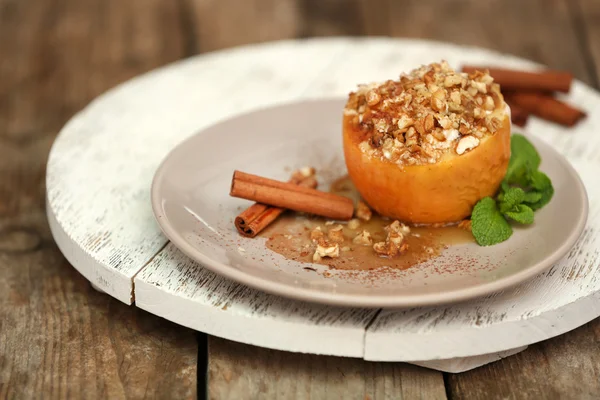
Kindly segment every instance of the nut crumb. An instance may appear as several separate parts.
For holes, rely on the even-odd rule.
[[[402,243],[400,246],[391,241],[386,241],[384,242],[379,242],[373,245],[373,248],[376,253],[380,255],[389,257],[393,257],[399,254],[406,252],[409,246],[407,243]]]
[[[398,220],[394,220],[391,224],[385,227],[386,232],[395,232],[400,233],[404,235],[408,234],[411,232],[410,227],[404,224],[399,222]]]
[[[372,240],[370,232],[364,230],[353,238],[353,243],[366,246],[370,246],[372,244]]]
[[[369,221],[370,220],[372,216],[372,212],[370,208],[362,201],[358,201],[357,205],[356,206],[355,215],[361,220],[365,221]]]
[[[393,257],[404,252],[408,249],[408,244],[404,242],[404,235],[409,234],[410,232],[410,228],[396,220],[392,223],[384,228],[388,233],[385,241],[376,243],[373,246],[373,250],[380,255],[389,257]]]
[[[479,139],[474,136],[464,136],[459,142],[456,148],[456,153],[460,155],[461,155],[467,151],[472,149],[478,146],[480,142]]]
[[[354,230],[358,228],[359,228],[360,224],[360,220],[355,218],[348,221],[347,226],[349,229],[353,229]]]
[[[341,225],[337,225],[329,230],[328,233],[328,239],[335,243],[341,243],[344,241],[343,226]]]
[[[446,61],[423,66],[403,75],[397,80],[389,80],[368,85],[360,85],[356,91],[350,94],[344,111],[345,115],[352,116],[357,131],[362,135],[359,147],[363,154],[402,165],[423,165],[435,163],[451,150],[455,150],[460,140],[469,135],[481,138],[487,135],[493,135],[500,127],[507,114],[504,100],[499,87],[488,73],[478,71],[470,74],[454,71]],[[446,131],[456,133],[449,136]],[[459,156],[465,152],[456,152]]]
[[[317,187],[315,177],[316,172],[315,168],[306,166],[294,171],[291,176],[290,182],[297,184],[302,184],[306,186]]]
[[[319,226],[318,226],[312,230],[310,234],[310,239],[314,242],[318,241],[319,239],[324,238],[324,234]]]
[[[335,258],[339,257],[339,251],[340,251],[338,243],[333,244],[326,242],[328,241],[321,240],[318,244],[315,252],[313,256],[313,261],[320,261],[323,257]]]
[[[326,220],[325,225],[329,226],[327,225],[331,225],[335,224],[335,221],[331,220],[327,221]]]

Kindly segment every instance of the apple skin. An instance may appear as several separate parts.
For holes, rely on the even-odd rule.
[[[352,116],[343,116],[343,145],[346,165],[351,179],[364,200],[379,214],[405,222],[415,224],[454,223],[469,217],[475,204],[482,198],[495,195],[506,173],[510,156],[510,140],[511,128],[510,117],[506,116],[501,126],[494,135],[487,135],[482,138],[478,147],[461,155],[453,153],[435,164],[402,166],[385,159],[376,158],[362,153],[359,147],[361,134],[352,122]]]

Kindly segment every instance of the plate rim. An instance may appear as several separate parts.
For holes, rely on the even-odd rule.
[[[582,196],[581,211],[575,226],[566,240],[544,259],[517,273],[467,289],[461,289],[444,292],[437,292],[418,295],[354,295],[323,292],[317,289],[295,287],[279,282],[265,280],[212,259],[194,248],[168,223],[168,219],[161,211],[161,201],[158,190],[160,179],[164,174],[168,162],[174,152],[216,125],[231,121],[254,113],[306,103],[333,102],[343,102],[344,98],[339,96],[319,97],[321,98],[298,99],[257,108],[219,120],[201,129],[180,142],[169,151],[161,161],[153,176],[150,193],[152,213],[162,232],[173,245],[188,257],[198,263],[201,268],[206,268],[214,273],[238,283],[276,296],[314,303],[336,306],[370,308],[401,308],[448,305],[478,298],[509,289],[530,280],[540,273],[547,270],[564,257],[580,237],[586,225],[589,211],[589,200],[586,188],[577,172],[568,160],[552,146],[535,137],[525,134],[543,146],[548,147],[564,168],[573,176]]]

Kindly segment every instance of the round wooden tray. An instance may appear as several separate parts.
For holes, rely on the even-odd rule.
[[[569,331],[600,315],[600,186],[596,183],[600,165],[600,114],[592,115],[570,131],[534,118],[526,130],[559,149],[574,165],[585,183],[590,199],[590,215],[585,232],[567,257],[533,280],[515,289],[466,303],[449,306],[395,310],[348,309],[299,302],[262,293],[219,277],[186,258],[164,238],[153,218],[149,198],[150,182],[159,163],[178,142],[212,123],[235,114],[270,105],[300,99],[347,94],[359,82],[382,80],[419,65],[445,58],[454,67],[464,63],[518,67],[536,67],[531,62],[486,50],[418,40],[340,38],[280,42],[237,48],[192,58],[140,76],[107,92],[74,117],[61,131],[50,153],[47,171],[47,213],[54,238],[67,259],[96,287],[118,299],[175,322],[214,335],[241,342],[281,350],[362,358],[380,361],[404,361],[450,372],[464,371],[520,351],[528,345]],[[577,81],[568,100],[590,111],[600,108],[600,94]]]

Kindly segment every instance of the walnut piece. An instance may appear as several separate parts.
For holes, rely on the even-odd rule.
[[[303,186],[316,188],[318,185],[316,178],[315,179],[316,172],[315,168],[306,166],[308,167],[303,167],[293,172],[291,178],[291,182],[296,184],[303,185]]]
[[[388,80],[384,82],[359,86],[356,92],[350,94],[345,110],[345,115],[350,116],[361,136],[360,151],[370,157],[378,157],[400,165],[419,165],[436,163],[449,151],[455,150],[460,140],[471,135],[480,140],[487,135],[493,135],[500,127],[503,120],[508,116],[500,89],[489,74],[478,71],[471,74],[456,72],[445,61],[424,66],[401,76],[398,80]],[[465,144],[473,141],[469,139]]]
[[[358,201],[355,212],[356,217],[357,217],[361,220],[365,221],[369,221],[370,220],[372,216],[372,212],[370,208],[362,201]]]
[[[404,253],[408,248],[408,244],[404,243],[398,245],[391,241],[386,241],[384,242],[380,242],[373,244],[373,248],[376,253],[383,256],[392,257],[396,256],[396,255]]]
[[[396,220],[391,224],[385,227],[385,229],[388,233],[385,241],[376,243],[372,247],[377,254],[389,257],[393,257],[404,252],[408,249],[408,244],[404,242],[404,236],[410,233],[410,228]]]
[[[353,238],[353,243],[366,246],[370,246],[372,244],[372,240],[370,232],[364,230]]]
[[[328,239],[335,243],[341,243],[344,241],[343,226],[341,225],[337,225],[329,230],[328,233]]]
[[[314,242],[318,241],[319,239],[324,238],[325,235],[324,234],[319,226],[318,226],[312,230],[310,234],[310,239]]]
[[[393,232],[402,233],[400,234],[406,235],[410,233],[410,227],[402,223],[397,220],[395,220],[389,225],[384,228],[388,233]]]
[[[480,142],[479,139],[473,136],[464,136],[464,137],[460,139],[456,148],[456,153],[460,155],[464,154],[467,150],[470,150],[478,146]]]
[[[340,251],[338,243],[333,244],[328,242],[325,240],[320,240],[318,244],[315,252],[313,255],[313,261],[320,261],[323,257],[335,258],[339,257],[339,253]]]
[[[360,224],[360,220],[355,218],[354,218],[349,221],[348,220],[347,227],[350,229],[354,230],[359,228]]]

